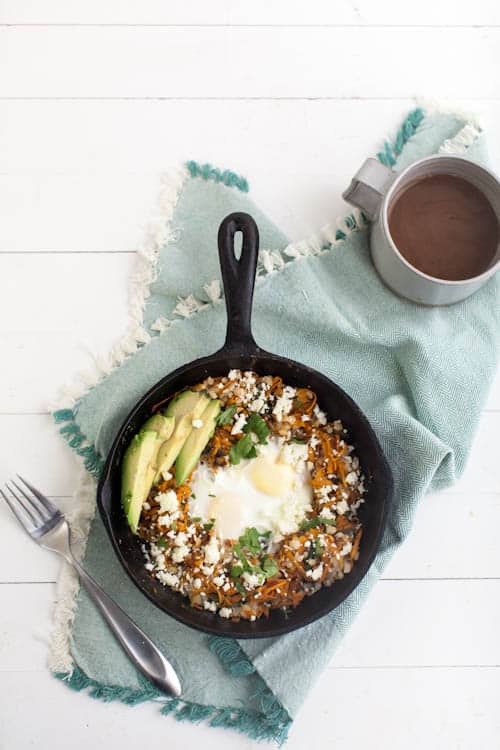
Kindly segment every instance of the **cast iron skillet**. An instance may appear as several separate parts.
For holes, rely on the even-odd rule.
[[[224,219],[218,233],[219,254],[227,311],[227,333],[224,345],[218,352],[181,367],[165,377],[144,395],[127,417],[111,447],[98,488],[98,507],[117,556],[130,577],[143,593],[161,609],[178,620],[196,629],[223,636],[242,638],[276,636],[304,626],[334,609],[356,588],[370,567],[381,541],[393,488],[392,475],[374,432],[361,410],[343,390],[320,373],[302,364],[264,351],[255,343],[251,330],[251,311],[258,253],[258,229],[253,219],[245,213],[233,213]],[[131,438],[153,412],[154,405],[163,402],[179,390],[192,386],[209,376],[222,376],[233,368],[255,371],[260,374],[280,375],[287,385],[309,387],[317,394],[319,403],[331,419],[341,419],[355,448],[367,481],[366,503],[360,507],[360,516],[364,525],[359,558],[350,574],[304,599],[297,607],[285,614],[280,610],[273,610],[268,619],[261,618],[253,622],[243,620],[236,623],[222,619],[216,614],[191,608],[184,597],[155,581],[145,569],[139,538],[130,531],[120,504],[121,463],[124,452]],[[242,250],[238,260],[235,255],[234,240],[236,232],[242,232]]]

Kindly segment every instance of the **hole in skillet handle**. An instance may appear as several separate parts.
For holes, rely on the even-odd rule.
[[[223,282],[227,316],[227,329],[225,342],[219,354],[227,354],[254,355],[263,353],[254,340],[251,328],[251,315],[259,246],[259,232],[254,219],[246,213],[238,212],[227,216],[220,225],[218,235],[218,244],[220,265]],[[235,256],[235,236],[238,231],[242,233],[242,245],[240,257]]]

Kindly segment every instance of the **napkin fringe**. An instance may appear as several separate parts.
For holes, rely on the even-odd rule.
[[[236,640],[217,636],[211,636],[208,640],[208,649],[215,654],[227,672],[235,677],[248,675],[256,672],[256,668],[244,653]]]
[[[281,746],[286,740],[292,721],[289,715],[278,700],[264,683],[250,697],[258,701],[260,712],[243,707],[239,708],[223,707],[186,702],[179,698],[168,697],[161,693],[151,684],[144,679],[140,678],[140,687],[134,688],[102,684],[90,677],[80,668],[76,666],[71,672],[53,672],[53,676],[64,682],[66,686],[77,692],[87,690],[89,696],[107,703],[116,701],[132,706],[146,702],[153,701],[161,705],[161,715],[170,715],[178,721],[187,721],[197,724],[206,721],[210,726],[234,729],[255,740],[272,740]]]
[[[206,180],[211,180],[225,185],[228,187],[235,187],[242,192],[247,193],[249,189],[249,185],[246,178],[227,169],[221,170],[208,163],[201,165],[193,160],[189,160],[186,165],[191,177],[200,177]]]

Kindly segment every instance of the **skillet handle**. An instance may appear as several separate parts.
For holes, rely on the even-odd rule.
[[[253,337],[251,329],[251,314],[259,245],[259,235],[257,225],[251,216],[245,213],[237,212],[229,215],[221,222],[218,235],[219,258],[224,288],[227,316],[227,329],[225,343],[221,351],[230,351],[246,354],[260,351]],[[242,247],[240,259],[235,258],[234,239],[236,232],[242,232]]]

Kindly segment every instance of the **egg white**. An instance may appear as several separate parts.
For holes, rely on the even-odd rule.
[[[239,464],[222,467],[214,471],[206,464],[200,463],[194,472],[191,485],[192,495],[189,501],[189,510],[192,517],[201,517],[206,523],[215,518],[215,533],[221,539],[236,539],[250,526],[263,533],[270,531],[272,540],[277,541],[285,534],[297,531],[307,512],[311,510],[312,490],[307,462],[307,446],[293,444],[284,444],[279,438],[271,438],[266,445],[257,445],[258,457],[253,459],[242,459]]]

